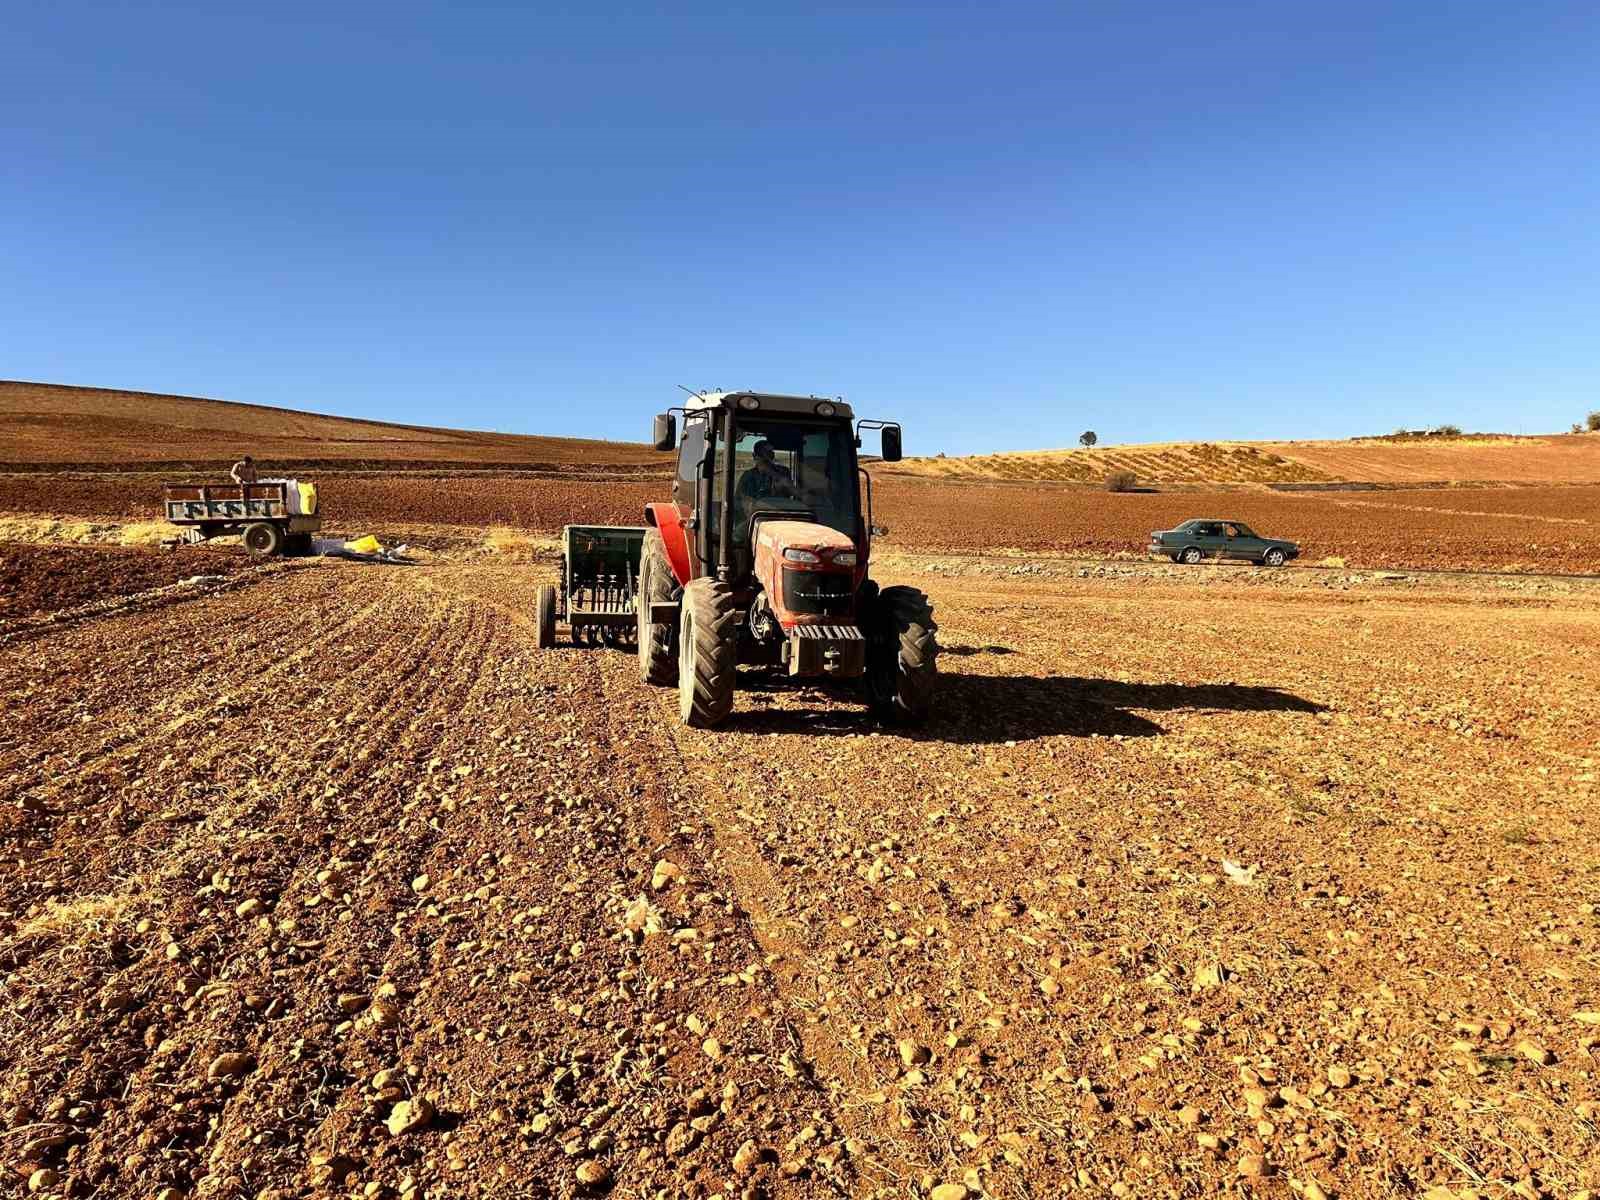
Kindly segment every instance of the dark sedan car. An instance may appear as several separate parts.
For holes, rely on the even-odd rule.
[[[1299,556],[1301,547],[1291,541],[1261,537],[1241,522],[1215,519],[1193,519],[1182,523],[1172,530],[1156,531],[1151,534],[1150,552],[1187,564],[1199,563],[1203,558],[1242,560],[1275,567]]]

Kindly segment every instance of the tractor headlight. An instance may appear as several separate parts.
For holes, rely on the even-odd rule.
[[[744,395],[739,398],[738,405],[741,409],[748,411],[752,411],[760,408],[760,402],[755,396],[749,395]]]
[[[827,401],[823,401],[815,405],[814,411],[817,415],[825,418],[832,417],[836,411],[835,405]]]
[[[817,564],[821,561],[817,554],[808,550],[796,548],[787,548],[784,552],[784,558],[789,561],[798,563]]]
[[[837,552],[833,555],[831,560],[835,566],[849,566],[853,567],[857,562],[857,554],[854,550]]]

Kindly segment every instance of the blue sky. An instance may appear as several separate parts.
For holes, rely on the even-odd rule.
[[[904,420],[908,454],[1060,446],[1092,427],[1107,441],[1357,434],[1441,422],[1512,432],[1562,429],[1600,403],[1600,6],[1473,2],[801,6],[23,3],[8,4],[0,74],[0,377],[179,392],[414,422],[641,440],[677,384],[843,394],[864,414]]]

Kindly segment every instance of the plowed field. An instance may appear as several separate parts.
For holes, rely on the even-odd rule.
[[[876,483],[877,515],[890,528],[889,543],[900,548],[967,552],[1005,549],[1100,556],[1142,554],[1150,532],[1198,515],[1246,520],[1261,532],[1301,541],[1308,562],[1334,556],[1361,566],[1579,572],[1600,572],[1600,487],[1437,489],[1401,492],[1204,492],[1115,494],[1067,487],[937,483],[887,476]],[[669,494],[665,480],[562,480],[521,476],[329,475],[319,477],[326,518],[344,532],[375,532],[406,540],[480,540],[484,528],[497,525],[551,535],[568,523],[640,523],[645,503]],[[150,522],[159,515],[159,480],[148,477],[0,475],[0,511]]]
[[[1092,576],[1001,561],[896,566],[935,599],[944,648],[938,717],[918,734],[873,730],[848,696],[750,675],[725,731],[679,728],[672,695],[641,686],[629,655],[533,647],[528,615],[540,571],[474,560],[403,568],[305,560],[248,576],[234,590],[0,637],[0,1193],[102,1196],[848,1196],[1267,1195],[1574,1195],[1600,1186],[1594,696],[1600,689],[1595,585],[1570,581],[1328,584],[1326,573],[1127,566]]]
[[[178,465],[225,467],[246,453],[283,463],[333,463],[366,460],[385,463],[606,464],[616,468],[660,465],[665,459],[644,445],[413,426],[194,397],[0,380],[0,464],[133,464],[166,462]]]
[[[94,549],[56,545],[46,546],[0,542],[0,623],[38,614],[59,612],[94,603],[120,600],[132,595],[197,579],[210,581],[259,567],[259,563],[243,553],[189,548],[170,552],[139,549]]]

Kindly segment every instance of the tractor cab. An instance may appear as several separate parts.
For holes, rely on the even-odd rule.
[[[900,587],[879,592],[868,573],[872,532],[871,481],[856,461],[863,429],[881,429],[882,459],[893,462],[902,456],[898,424],[857,420],[841,400],[741,392],[701,394],[655,418],[653,442],[658,450],[679,450],[671,500],[648,504],[638,603],[641,675],[651,683],[679,683],[681,712],[689,724],[715,724],[731,709],[734,668],[739,663],[784,667],[789,674],[866,679],[870,702],[885,715],[912,720],[925,714],[933,664],[932,618],[922,593]],[[897,620],[915,623],[917,672],[908,686],[900,674]]]

